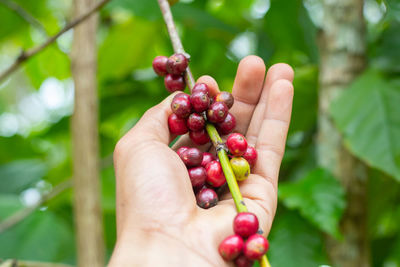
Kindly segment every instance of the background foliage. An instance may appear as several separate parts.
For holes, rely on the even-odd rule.
[[[270,235],[271,245],[269,256],[273,266],[316,266],[329,263],[323,243],[324,234],[341,239],[338,223],[346,205],[343,187],[327,171],[316,166],[315,154],[317,121],[318,53],[317,42],[318,28],[323,18],[321,2],[317,0],[229,0],[215,0],[199,1],[183,0],[172,8],[185,49],[192,55],[192,70],[196,77],[205,74],[214,76],[223,90],[230,90],[239,59],[249,54],[256,54],[262,57],[268,66],[280,61],[290,64],[295,68],[295,97],[291,128],[280,178],[279,205],[276,218]],[[368,68],[331,107],[332,115],[350,150],[370,167],[369,198],[369,237],[374,266],[400,266],[400,97],[400,3],[396,0],[366,0],[364,11],[368,27]],[[0,220],[40,200],[40,196],[71,176],[71,154],[69,124],[73,103],[73,84],[71,80],[69,55],[73,32],[68,32],[49,48],[31,60],[4,82],[0,84]],[[98,35],[98,79],[100,102],[101,155],[103,159],[102,182],[102,201],[107,252],[111,253],[115,240],[115,181],[110,159],[115,143],[138,120],[145,110],[162,100],[167,94],[161,80],[155,76],[151,68],[152,59],[157,55],[171,55],[172,49],[156,1],[114,0],[101,11]],[[76,263],[71,191],[66,191],[47,203],[19,224],[0,234],[0,257],[70,263]],[[8,66],[19,53],[21,48],[28,48],[40,43],[50,34],[57,32],[71,17],[71,1],[38,0],[34,1],[15,0],[44,26],[45,32],[29,24],[18,15],[0,3],[0,70]]]

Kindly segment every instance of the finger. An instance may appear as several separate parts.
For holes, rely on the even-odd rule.
[[[250,119],[251,118],[255,107],[259,100],[264,80],[265,72],[265,65],[262,59],[256,56],[248,56],[240,61],[238,68],[234,84],[232,91],[235,101],[231,111],[235,115],[237,122],[236,131],[245,134],[247,130]]]
[[[134,143],[139,139],[138,136],[140,136],[140,141],[158,141],[167,144],[176,136],[170,134],[168,126],[168,117],[172,112],[170,106],[172,99],[177,93],[170,95],[160,103],[146,111],[145,113],[138,122],[138,123],[123,136],[118,143],[126,145]]]
[[[203,75],[195,82],[198,83],[204,83],[208,86],[209,92],[210,97],[212,97],[218,93],[219,91],[220,93],[219,87],[215,79],[208,75]]]
[[[268,94],[270,90],[271,85],[276,81],[282,79],[288,80],[292,83],[294,75],[293,69],[288,65],[283,63],[279,63],[270,67],[268,71],[262,93],[259,101],[253,113],[249,127],[247,131],[246,138],[250,146],[254,146],[257,140],[258,135],[261,127],[261,123],[260,123],[263,119],[265,111],[267,104]]]
[[[256,147],[258,154],[258,161],[257,161],[254,169],[254,173],[261,175],[271,183],[276,188],[281,161],[284,153],[287,134],[289,126],[292,108],[293,95],[294,93],[292,83],[287,80],[278,80],[273,83],[270,89],[266,108],[259,135],[256,143]]]
[[[210,148],[211,144],[208,144],[200,146],[197,145],[192,142],[188,134],[182,135],[172,147],[175,151],[179,148],[183,146],[196,147],[203,151],[207,151]],[[209,90],[209,93],[211,97],[215,95],[219,92],[219,88],[217,83],[214,78],[210,77],[212,76],[205,75],[199,78],[196,82],[197,83],[204,83],[208,86]]]

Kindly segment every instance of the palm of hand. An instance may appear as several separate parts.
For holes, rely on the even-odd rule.
[[[170,97],[159,105],[149,110],[138,123],[118,144],[115,153],[115,163],[117,182],[117,219],[118,237],[133,229],[141,229],[145,232],[157,232],[183,245],[185,250],[196,255],[212,266],[222,266],[226,264],[219,255],[217,249],[219,242],[232,233],[232,221],[236,211],[230,192],[222,196],[217,206],[207,210],[197,207],[186,167],[175,152],[168,147],[171,137],[168,130],[167,118],[170,113],[169,109]],[[249,144],[255,146],[259,154],[259,158],[253,172],[247,180],[240,183],[240,189],[249,210],[258,216],[261,228],[268,234],[276,208],[277,180],[290,118],[293,90],[292,84],[293,72],[287,65],[279,64],[270,68],[264,82],[265,66],[261,59],[252,56],[246,58],[240,63],[232,92],[235,98],[235,103],[231,111],[236,117],[238,123],[235,131],[245,134]],[[214,94],[219,91],[216,83],[210,76],[203,76],[197,81],[206,83]],[[185,135],[177,143],[174,148],[184,145],[193,146]],[[202,147],[203,151],[210,149],[208,145]]]

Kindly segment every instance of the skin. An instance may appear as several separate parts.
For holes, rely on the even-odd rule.
[[[117,189],[117,242],[109,266],[233,266],[224,261],[218,253],[218,245],[225,238],[233,233],[232,222],[236,214],[235,206],[229,193],[223,195],[217,206],[207,210],[197,207],[186,168],[176,153],[168,145],[174,137],[169,132],[167,122],[173,94],[159,104],[147,111],[136,125],[117,143],[114,154]],[[250,145],[255,146],[258,152],[258,160],[250,177],[239,185],[249,211],[255,213],[258,217],[265,236],[269,233],[277,205],[277,186],[279,170],[285,147],[286,138],[291,116],[293,93],[293,70],[286,64],[274,64],[265,75],[266,68],[262,59],[255,56],[248,56],[240,62],[232,91],[235,101],[231,111],[237,119],[236,131],[245,135]],[[212,96],[219,92],[217,82],[210,76],[202,76],[196,81],[205,83],[210,87]],[[174,147],[176,149],[184,145],[193,147],[187,136],[182,136]],[[209,145],[199,146],[204,151],[210,149]]]

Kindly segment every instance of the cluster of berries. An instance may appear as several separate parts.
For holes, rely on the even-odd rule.
[[[247,212],[241,212],[236,215],[233,222],[234,235],[229,236],[222,241],[218,249],[221,256],[228,261],[234,261],[237,267],[249,267],[253,266],[253,261],[258,260],[266,253],[269,247],[269,243],[265,237],[258,233],[259,223],[257,217],[253,213]]]
[[[153,61],[152,65],[154,70],[156,74],[160,76],[164,76],[164,83],[167,90],[171,93],[177,91],[183,91],[185,88],[184,72],[185,72],[189,62],[188,58],[182,53],[177,53],[169,57],[163,56],[157,56]]]
[[[171,109],[173,113],[169,116],[168,121],[170,132],[174,134],[181,135],[188,132],[191,139],[195,144],[200,145],[207,144],[210,140],[205,129],[206,123],[207,121],[215,124],[220,134],[224,135],[229,133],[236,127],[236,119],[229,111],[233,104],[233,96],[228,92],[220,92],[211,98],[209,95],[209,89],[207,85],[203,83],[197,83],[193,88],[191,96],[185,93],[176,94],[171,103]]]
[[[217,189],[224,185],[226,181],[221,164],[218,159],[215,158],[213,154],[206,152],[202,152],[197,148],[191,148],[185,146],[178,148],[177,153],[188,169],[190,180],[195,193],[198,206],[206,209],[215,206],[218,201]],[[248,146],[245,137],[238,133],[233,133],[227,138],[226,145],[229,151],[230,160],[231,166],[237,180],[242,181],[246,179],[250,173],[250,167],[253,167],[257,159],[257,153],[254,147]]]
[[[225,184],[226,180],[220,163],[211,153],[203,152],[196,148],[180,147],[177,151],[177,153],[187,167],[191,183],[193,188],[196,193],[196,199],[198,206],[207,209],[215,206],[218,202],[218,196],[216,192],[217,188],[218,188]]]

